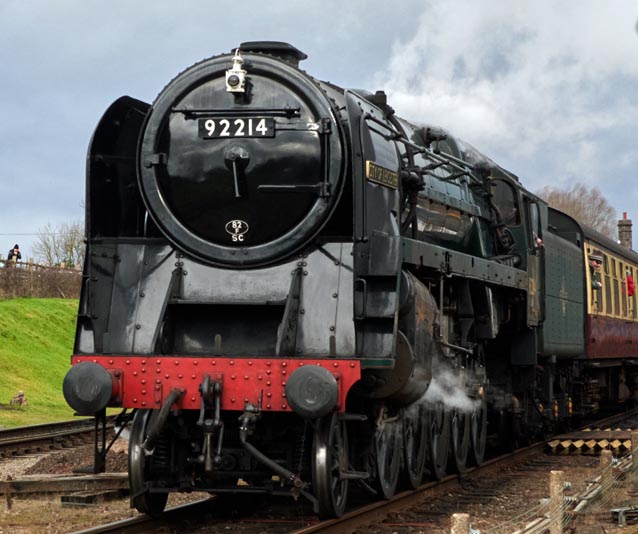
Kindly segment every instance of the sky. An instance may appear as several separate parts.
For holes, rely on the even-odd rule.
[[[150,103],[173,76],[201,59],[232,50],[242,41],[276,40],[289,42],[309,55],[301,66],[313,76],[349,88],[385,91],[397,114],[411,121],[436,124],[465,140],[519,177],[524,186],[534,192],[547,185],[565,188],[576,182],[600,188],[620,217],[624,211],[634,222],[634,250],[638,234],[638,142],[638,3],[628,0],[453,0],[273,0],[265,1],[187,0],[178,3],[165,0],[58,0],[0,0],[0,254],[19,242],[25,259],[33,255],[32,243],[47,224],[54,226],[83,218],[86,150],[93,131],[105,108],[124,94]]]

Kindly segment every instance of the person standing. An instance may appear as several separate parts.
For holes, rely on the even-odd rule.
[[[21,254],[18,243],[17,245],[16,243],[13,248],[9,250],[8,257],[8,261],[7,266],[10,266],[21,260]]]

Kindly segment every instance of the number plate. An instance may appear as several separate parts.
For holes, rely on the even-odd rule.
[[[248,138],[271,137],[275,137],[275,122],[273,118],[229,118],[203,118],[198,120],[199,136],[204,139],[233,138]]]

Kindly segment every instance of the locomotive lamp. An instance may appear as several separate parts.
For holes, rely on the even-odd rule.
[[[339,388],[335,377],[323,367],[310,365],[301,367],[293,372],[286,384],[286,397],[292,409],[302,417],[316,419],[329,413],[335,406],[338,400]]]
[[[86,361],[73,366],[66,375],[63,382],[63,392],[66,402],[80,415],[93,415],[105,408],[118,389],[117,383],[106,369],[96,363]]]
[[[247,71],[242,68],[244,60],[239,53],[239,48],[235,50],[235,54],[232,60],[233,64],[232,68],[226,71],[226,91],[236,93],[245,93],[245,84]]]

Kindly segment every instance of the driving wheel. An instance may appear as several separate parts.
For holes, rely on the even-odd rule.
[[[131,498],[131,505],[141,512],[155,517],[162,513],[167,503],[168,493],[159,493],[151,492],[151,473],[150,456],[145,456],[142,446],[147,434],[154,411],[148,410],[137,410],[133,418],[129,440],[129,483]]]
[[[346,507],[348,491],[348,480],[341,478],[340,473],[348,469],[348,448],[347,429],[345,421],[340,421],[336,412],[325,416],[317,421],[314,434],[313,451],[312,477],[315,496],[318,500],[319,516],[323,518],[338,517],[342,515]]]
[[[450,432],[450,414],[441,402],[429,404],[426,408],[426,423],[427,433],[428,455],[427,466],[433,477],[438,480],[444,477],[446,473],[449,452]]]
[[[415,489],[421,485],[423,478],[427,453],[427,437],[426,410],[423,405],[413,405],[404,411],[402,416],[404,451],[404,478],[408,485]]]
[[[403,450],[402,427],[400,417],[381,419],[375,431],[374,438],[374,453],[376,468],[376,485],[377,489],[384,498],[389,499],[394,495],[397,486],[401,465],[401,457]]]

